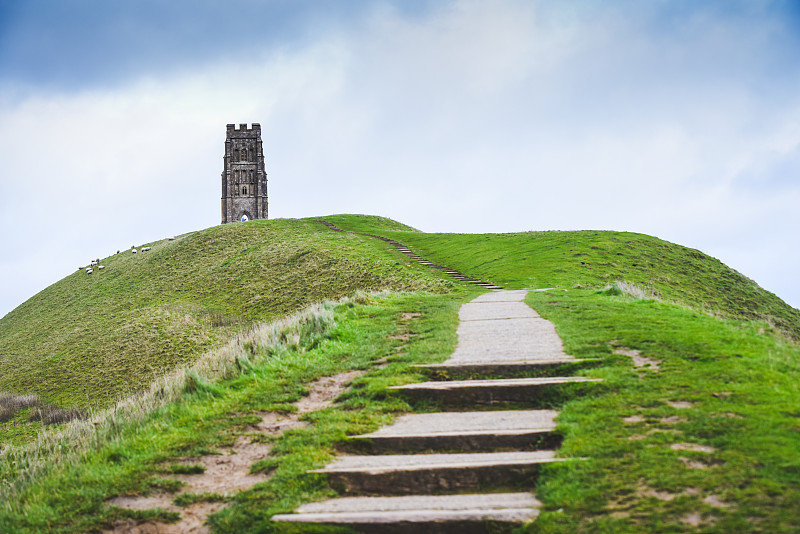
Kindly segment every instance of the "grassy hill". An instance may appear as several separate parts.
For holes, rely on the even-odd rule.
[[[47,289],[0,321],[0,347],[6,347],[0,358],[0,390],[35,391],[51,399],[101,406],[129,391],[145,389],[154,375],[191,362],[232,337],[235,373],[215,382],[189,377],[179,396],[129,419],[113,415],[82,427],[87,438],[58,437],[41,444],[9,449],[0,456],[0,522],[8,532],[102,530],[121,518],[174,517],[160,512],[136,513],[106,506],[111,496],[164,491],[169,464],[187,456],[223,451],[241,437],[252,437],[252,424],[266,411],[287,411],[313,379],[355,368],[365,372],[340,404],[305,417],[308,427],[289,431],[274,441],[270,458],[253,468],[273,473],[269,480],[226,500],[228,507],[210,518],[216,532],[282,532],[268,517],[334,494],[321,476],[305,473],[326,463],[348,435],[370,432],[402,412],[430,409],[386,394],[385,387],[424,379],[411,364],[442,361],[453,349],[459,304],[473,298],[480,289],[440,278],[441,272],[414,264],[386,243],[369,237],[333,231],[312,219],[225,225],[155,244],[149,253],[103,259],[107,271],[94,278],[79,271]],[[570,355],[600,359],[603,364],[580,373],[605,380],[592,394],[559,403],[559,430],[565,436],[560,454],[585,460],[545,468],[534,490],[545,507],[531,532],[792,532],[800,522],[800,481],[798,416],[800,371],[798,312],[738,273],[698,251],[639,234],[612,232],[541,232],[472,235],[423,233],[386,219],[339,214],[323,218],[341,228],[393,237],[433,261],[510,288],[555,287],[551,291],[530,293],[526,302],[556,325]],[[313,301],[381,288],[407,291],[357,299],[329,306],[323,320],[284,326],[269,344],[246,332]],[[24,413],[0,426],[10,436],[23,425]],[[652,364],[636,368],[633,352]],[[13,438],[20,444],[30,433]]]
[[[458,270],[467,275],[489,281],[508,289],[555,287],[560,288],[584,287],[600,288],[615,281],[630,281],[658,298],[688,306],[694,309],[723,317],[765,321],[795,340],[800,340],[800,310],[793,308],[771,293],[761,288],[757,283],[702,252],[642,234],[610,231],[556,231],[490,234],[433,234],[398,229],[380,228],[372,232],[397,240],[429,260]],[[361,232],[370,226],[364,219],[348,215],[324,217],[341,228]]]
[[[88,275],[81,269],[39,293],[0,320],[0,392],[34,393],[51,403],[82,406],[104,406],[123,395],[146,387],[157,376],[215,347],[252,322],[280,317],[313,303],[350,294],[357,290],[442,290],[448,284],[423,268],[399,263],[401,254],[387,254],[381,243],[347,234],[337,233],[312,220],[279,220],[217,226],[175,239],[151,243],[152,250],[135,254],[128,251],[100,260],[105,268]],[[406,228],[392,221],[389,228]]]

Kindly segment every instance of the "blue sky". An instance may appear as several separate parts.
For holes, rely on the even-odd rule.
[[[0,0],[0,277],[0,315],[92,259],[130,246],[219,223],[219,180],[225,124],[261,122],[270,183],[271,217],[298,217],[347,212],[387,215],[426,231],[488,232],[557,229],[610,229],[643,232],[705,251],[750,277],[797,308],[800,301],[800,3],[765,1],[371,1],[180,1]]]

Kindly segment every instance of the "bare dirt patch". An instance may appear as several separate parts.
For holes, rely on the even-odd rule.
[[[321,378],[308,386],[309,390],[309,394],[298,401],[294,404],[298,409],[298,415],[325,408],[333,404],[336,398],[347,389],[349,383],[364,371],[354,370],[333,376]]]
[[[267,457],[272,445],[252,441],[246,436],[239,437],[231,449],[224,454],[181,459],[178,463],[202,465],[206,471],[200,474],[170,475],[165,476],[187,484],[176,494],[161,493],[148,496],[120,496],[110,500],[107,504],[133,510],[159,509],[181,513],[181,519],[175,524],[166,524],[153,521],[139,522],[132,520],[116,521],[113,530],[103,532],[118,534],[204,534],[210,532],[205,523],[208,516],[220,510],[226,503],[209,503],[199,502],[184,508],[173,505],[173,498],[184,493],[212,493],[228,495],[247,489],[260,482],[268,480],[269,474],[250,474],[250,465]],[[301,415],[330,406],[354,378],[364,371],[349,371],[338,375],[322,378],[308,385],[309,394],[293,404],[298,410],[290,415],[273,412],[259,412],[263,420],[249,430],[276,437],[288,429],[308,426],[298,419]]]
[[[419,312],[402,312],[399,319],[402,322],[420,318],[423,314]]]
[[[614,353],[631,357],[634,365],[637,368],[642,368],[646,367],[655,371],[659,370],[660,360],[658,360],[641,356],[640,351],[631,349],[619,348],[614,350]]]
[[[692,407],[694,403],[687,401],[665,401],[668,405],[674,408],[683,409],[690,408]]]
[[[730,505],[722,500],[718,497],[714,495],[710,495],[703,499],[704,503],[714,507],[721,508],[728,508]]]
[[[685,466],[691,469],[706,469],[709,467],[705,464],[688,458],[682,457],[678,458],[683,462]]]
[[[663,491],[658,491],[654,489],[650,488],[642,492],[641,495],[647,497],[652,497],[660,500],[669,502],[673,500],[677,495],[669,492]]]
[[[681,518],[681,522],[694,527],[700,526],[703,522],[702,517],[699,513],[695,512],[690,512],[692,513],[687,514]]]
[[[667,424],[672,424],[683,423],[688,421],[689,420],[685,418],[680,416],[671,416],[669,417],[665,417],[660,419],[661,422]]]
[[[675,443],[670,446],[671,449],[681,451],[687,451],[707,453],[712,453],[716,451],[714,447],[697,444],[689,443]]]
[[[640,423],[645,421],[645,418],[640,415],[635,415],[624,418],[623,421],[628,424],[633,424]]]

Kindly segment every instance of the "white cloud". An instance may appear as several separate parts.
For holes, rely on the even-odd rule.
[[[36,274],[0,294],[0,313],[94,257],[149,240],[218,223],[222,144],[226,122],[262,122],[273,217],[296,217],[338,212],[385,214],[427,231],[498,231],[594,228],[640,231],[709,251],[798,306],[800,289],[793,273],[800,267],[800,254],[784,244],[795,241],[800,219],[796,212],[800,106],[798,77],[777,80],[784,90],[761,91],[770,84],[758,63],[776,47],[761,27],[749,32],[740,21],[696,17],[673,30],[652,27],[657,18],[650,8],[575,12],[547,3],[509,2],[450,2],[421,18],[405,17],[391,10],[378,10],[297,50],[263,50],[255,60],[211,64],[161,79],[144,79],[128,87],[66,94],[34,93],[21,100],[0,99],[1,215],[5,230],[0,247],[18,252],[0,259],[0,277],[21,271]]]

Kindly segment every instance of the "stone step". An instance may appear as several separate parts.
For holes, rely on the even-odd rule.
[[[601,360],[596,358],[578,359],[570,357],[557,357],[548,359],[493,360],[489,361],[450,360],[437,364],[427,364],[411,365],[413,367],[430,372],[435,380],[452,380],[461,377],[473,377],[477,378],[507,375],[520,375],[525,374],[535,376],[549,375],[556,371],[563,373],[572,373],[580,369],[599,364]]]
[[[436,381],[410,384],[401,386],[391,386],[386,389],[397,391],[416,399],[428,399],[452,405],[491,404],[514,402],[533,402],[547,394],[549,389],[585,383],[599,382],[603,380],[583,377],[546,377],[544,378],[523,378],[480,380]]]
[[[481,451],[550,449],[560,446],[561,436],[554,432],[556,425],[554,420],[559,412],[552,410],[516,410],[512,411],[446,412],[402,415],[392,424],[371,433],[352,437],[360,445],[367,445],[370,452],[404,451]]]
[[[504,487],[528,481],[539,473],[542,464],[560,461],[552,450],[539,451],[476,453],[359,456],[340,456],[324,468],[312,472],[326,474],[332,487],[347,493],[396,495],[401,494],[414,495],[475,489],[486,489],[500,485]]]
[[[272,521],[346,526],[365,533],[406,534],[410,533],[479,534],[487,533],[487,521],[507,527],[517,527],[535,520],[542,504],[530,493],[500,493],[494,494],[431,495],[392,497],[346,497],[302,505],[292,514],[273,515]]]

